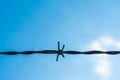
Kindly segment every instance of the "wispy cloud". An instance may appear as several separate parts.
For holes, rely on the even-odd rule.
[[[96,55],[92,57],[92,60],[95,65],[94,68],[95,73],[98,75],[100,80],[109,80],[111,75],[112,70],[111,69],[111,62],[110,64],[109,56],[105,54],[99,54],[101,55]],[[101,36],[103,37],[100,37],[95,40],[91,42],[90,43],[87,47],[88,50],[102,50],[103,51],[107,50],[109,47],[110,46],[114,46],[117,44],[116,40],[115,40],[110,37],[106,36]],[[117,48],[118,46],[119,45],[116,46]],[[107,46],[107,49],[106,48]]]

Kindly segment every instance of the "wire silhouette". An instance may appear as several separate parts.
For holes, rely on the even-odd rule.
[[[18,52],[14,51],[4,52],[0,52],[0,54],[11,55],[24,54],[24,55],[37,54],[57,54],[56,61],[58,61],[60,55],[64,58],[65,58],[64,54],[74,54],[72,55],[79,54],[84,54],[88,55],[95,54],[104,54],[115,55],[120,54],[120,51],[101,51],[97,50],[87,51],[82,52],[78,51],[72,51],[74,50],[70,51],[64,51],[65,45],[62,46],[62,49],[60,49],[60,43],[58,40],[58,50],[48,50],[34,51],[28,51]]]

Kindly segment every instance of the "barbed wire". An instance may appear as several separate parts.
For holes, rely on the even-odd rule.
[[[43,50],[41,51],[28,51],[18,52],[14,51],[4,52],[0,52],[0,54],[11,55],[23,54],[24,55],[37,54],[56,54],[60,52],[56,50]],[[113,55],[120,54],[120,51],[102,51],[96,50],[92,50],[90,51],[86,51],[82,52],[78,51],[63,51],[64,54],[84,54],[88,55],[93,54],[106,54]]]
[[[72,51],[74,50],[68,51],[64,51],[64,49],[65,45],[64,44],[61,50],[60,47],[60,43],[58,40],[58,50],[48,50],[34,51],[24,51],[20,52],[14,51],[0,52],[0,54],[11,55],[23,54],[24,55],[37,54],[57,54],[56,62],[57,61],[58,61],[59,54],[60,56],[61,54],[64,59],[64,54],[74,54],[72,55],[77,54],[84,54],[88,55],[95,54],[104,54],[115,55],[120,54],[120,51],[104,51],[96,50],[86,51],[80,52],[82,51]]]

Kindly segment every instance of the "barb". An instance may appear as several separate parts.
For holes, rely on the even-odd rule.
[[[58,50],[48,50],[34,51],[28,51],[18,52],[14,51],[4,52],[0,52],[0,54],[11,55],[23,54],[24,55],[37,54],[57,54],[56,61],[58,61],[59,57],[60,54],[63,58],[65,57],[64,54],[74,54],[72,55],[79,54],[83,54],[87,55],[96,54],[104,54],[115,55],[120,54],[120,51],[104,51],[94,50],[81,52],[79,51],[64,51],[65,45],[62,46],[62,49],[60,49],[60,43],[58,40]]]

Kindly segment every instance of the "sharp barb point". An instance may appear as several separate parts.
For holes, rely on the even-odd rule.
[[[79,51],[64,51],[64,49],[65,45],[62,46],[62,49],[60,49],[60,43],[58,40],[58,50],[48,50],[34,51],[23,51],[21,52],[17,51],[19,52],[13,51],[11,51],[7,52],[9,51],[5,52],[0,52],[0,54],[11,55],[23,54],[24,55],[29,54],[27,55],[32,54],[37,54],[35,53],[44,54],[56,54],[57,53],[56,61],[58,61],[59,57],[59,55],[62,55],[63,59],[65,57],[64,54],[64,53],[67,54],[75,54],[73,55],[78,54],[90,55],[95,54],[102,54],[115,55],[120,54],[120,51],[104,51],[94,50],[81,52]]]

